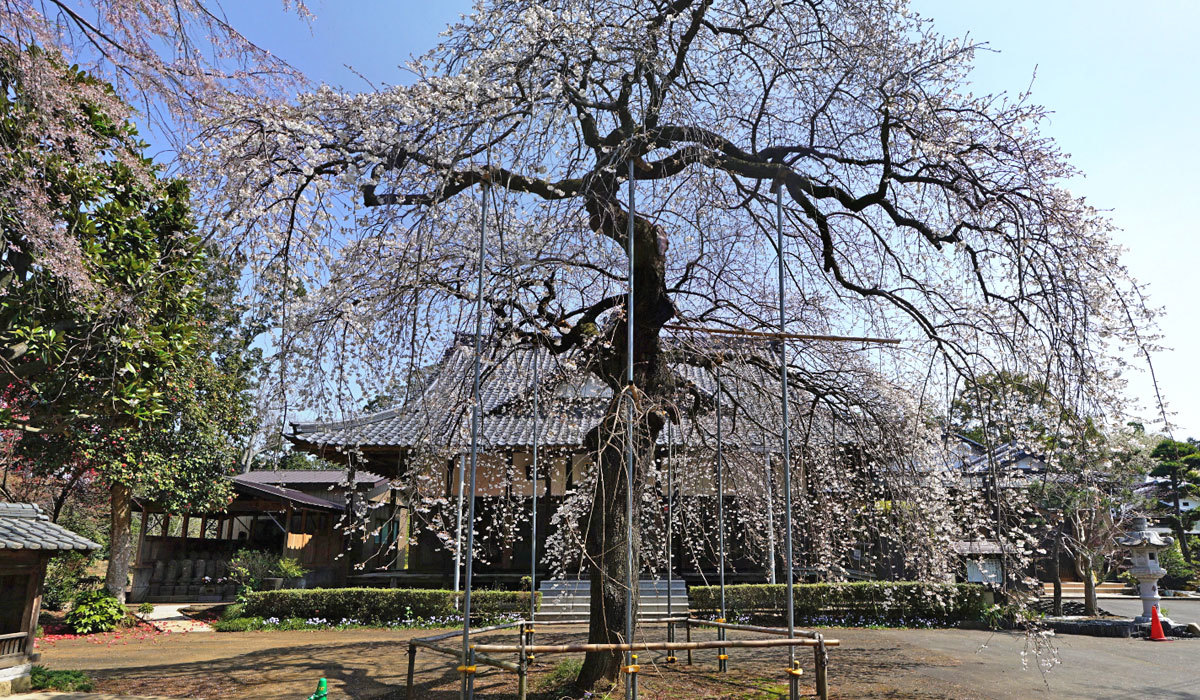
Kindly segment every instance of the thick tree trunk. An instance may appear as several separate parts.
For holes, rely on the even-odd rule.
[[[133,549],[131,531],[131,489],[125,484],[113,483],[110,490],[111,520],[110,548],[105,584],[108,591],[124,604],[125,592]]]
[[[1187,562],[1192,563],[1192,558],[1187,539],[1187,535],[1183,520],[1179,494],[1180,494],[1180,488],[1176,479],[1172,478],[1173,507],[1175,517],[1176,531],[1182,556]]]
[[[629,599],[632,609],[627,606],[628,579],[627,544],[631,535],[627,522],[626,491],[628,482],[623,430],[618,428],[619,435],[610,434],[606,437],[614,441],[598,452],[596,500],[587,527],[586,547],[590,584],[589,643],[621,643],[625,641],[625,622],[628,613],[636,621],[638,604],[637,571],[641,556],[640,540],[633,534],[634,561],[633,586]],[[619,652],[594,652],[586,655],[577,683],[583,689],[603,688],[614,683],[623,664],[623,654]],[[633,533],[640,530],[640,489],[634,489]],[[624,425],[623,421],[605,421],[610,425]],[[644,473],[635,465],[635,475]],[[634,483],[645,483],[638,475]]]
[[[1093,573],[1093,559],[1091,555],[1083,553],[1077,553],[1075,559],[1076,572],[1084,584],[1084,615],[1094,617],[1097,613],[1097,604],[1095,580]]]
[[[665,285],[665,233],[645,219],[637,218],[634,231],[633,388],[632,393],[628,388],[626,343],[628,326],[623,321],[614,325],[609,350],[601,350],[592,371],[612,389],[615,398],[601,423],[590,432],[587,442],[596,462],[596,484],[592,507],[586,516],[585,555],[591,586],[589,643],[623,643],[627,612],[636,623],[638,600],[637,580],[641,562],[640,531],[642,494],[646,483],[646,467],[653,458],[654,443],[664,424],[661,400],[672,392],[673,376],[660,354],[661,327],[676,314]],[[582,691],[615,683],[624,660],[621,652],[587,653],[576,683]],[[609,230],[618,241],[625,235],[628,218],[612,200],[592,199],[588,205],[593,230]],[[633,431],[634,435],[633,524],[629,528],[626,499],[630,483],[626,473],[626,413],[630,394],[635,400]],[[628,589],[627,543],[633,542],[633,589]]]

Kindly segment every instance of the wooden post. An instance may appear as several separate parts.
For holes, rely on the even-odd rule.
[[[405,696],[406,700],[413,700],[413,691],[415,667],[415,661],[417,650],[417,645],[410,643],[408,649],[408,661],[406,687],[406,692]]]
[[[163,511],[162,516],[161,532],[160,536],[164,538],[169,535],[169,524],[170,514]]]
[[[525,650],[526,646],[526,638],[523,625],[519,634],[520,644],[520,649],[518,653],[518,700],[527,700],[527,668],[528,664]]]
[[[139,535],[135,560],[135,565],[140,566],[144,563],[144,556],[143,552],[147,526],[148,514],[144,508],[141,514],[141,521],[139,531]]]
[[[689,623],[685,623],[686,635],[686,642],[690,643],[692,640],[692,625]],[[693,661],[692,655],[692,651],[689,647],[687,650],[687,665],[692,665]]]
[[[289,549],[289,543],[291,531],[291,526],[293,511],[293,504],[289,501],[287,505],[285,516],[284,530],[283,547],[282,555],[286,556]]]
[[[28,634],[25,647],[25,655],[30,658],[35,654],[35,640],[45,573],[49,557],[39,556],[37,561],[31,568],[30,578],[27,585],[25,617],[26,630]]]
[[[827,672],[828,662],[828,653],[822,637],[819,635],[817,639],[818,643],[814,648],[815,660],[815,676],[816,692],[818,700],[828,700],[828,694]]]

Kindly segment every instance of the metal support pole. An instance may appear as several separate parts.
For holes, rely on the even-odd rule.
[[[768,583],[774,585],[776,581],[776,537],[774,521],[774,504],[772,495],[773,479],[771,456],[767,446],[765,432],[762,439],[762,446],[765,459],[765,467],[764,484],[765,488],[768,532]]]
[[[480,390],[481,374],[481,346],[486,236],[486,222],[488,183],[484,182],[482,186],[478,260],[473,379],[470,467],[468,482],[469,497],[466,524],[466,558],[463,612],[463,641],[462,664],[465,668],[459,693],[464,700],[472,700],[474,688],[473,678],[474,653],[471,647],[471,602],[473,571],[473,551],[476,479],[478,463],[479,440],[482,418]]]
[[[417,648],[415,644],[410,643],[408,647],[408,663],[407,668],[406,691],[405,696],[406,700],[413,700],[413,692],[415,668],[415,661]]]
[[[673,610],[673,503],[674,497],[673,474],[673,426],[668,417],[667,428],[667,556],[667,618],[674,617]],[[668,626],[668,642],[675,642],[675,625],[672,621]],[[673,651],[668,651],[666,659],[667,664],[675,663],[677,659]]]
[[[720,606],[720,617],[718,621],[722,623],[726,622],[725,570],[726,566],[725,549],[724,505],[724,474],[723,461],[722,380],[720,364],[715,366],[716,386],[716,406],[717,428],[716,436],[717,506],[718,528]],[[723,673],[727,671],[728,654],[726,648],[719,648],[718,653],[718,671]],[[725,640],[726,634],[724,628],[717,628],[718,640]]]
[[[453,579],[453,589],[455,593],[459,592],[461,585],[462,561],[463,548],[462,544],[463,530],[463,512],[467,462],[467,455],[461,453],[458,460],[459,466],[459,472],[457,502],[457,522],[455,556],[455,569]]]
[[[474,681],[476,669],[476,665],[475,658],[476,654],[473,648],[468,650],[468,668],[465,674],[467,690],[466,690],[468,698],[474,698]]]
[[[537,555],[538,531],[539,445],[540,407],[539,403],[540,385],[539,357],[540,349],[536,344],[534,348],[533,365],[533,436],[531,474],[532,478],[531,539],[530,586],[530,615],[529,620],[532,624],[535,617],[537,608]],[[522,631],[528,634],[527,644],[532,644],[532,626]],[[532,662],[531,656],[525,662]]]
[[[637,579],[634,570],[633,535],[634,449],[633,443],[634,437],[633,421],[634,417],[633,395],[634,367],[633,357],[634,341],[634,266],[635,204],[635,167],[632,158],[629,162],[627,247],[628,263],[627,328],[626,349],[627,353],[626,426],[627,493],[626,497],[627,519],[626,542],[627,566],[626,612],[625,629],[626,642],[632,644],[634,627],[633,610],[633,587]],[[636,685],[636,674],[630,674],[630,682],[626,683],[626,698],[637,700]],[[632,652],[626,652],[627,666],[632,667],[634,658]]]
[[[782,418],[782,465],[785,496],[785,548],[786,604],[788,639],[795,638],[794,599],[794,568],[790,441],[787,342],[780,338],[780,367]],[[785,271],[783,231],[783,182],[776,182],[777,225],[776,238],[778,258],[777,264],[778,290],[779,332],[786,334],[785,288]],[[797,674],[789,673],[789,700],[799,700],[799,686]],[[789,672],[797,668],[795,648],[789,646]]]

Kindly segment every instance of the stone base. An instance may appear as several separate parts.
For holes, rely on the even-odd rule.
[[[0,669],[0,697],[16,694],[27,693],[31,691],[31,682],[30,675],[32,664],[23,664],[8,668]]]

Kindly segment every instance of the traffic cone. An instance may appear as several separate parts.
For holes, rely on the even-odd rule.
[[[325,678],[321,678],[318,683],[318,685],[315,693],[309,696],[308,700],[324,700],[328,697],[327,690],[327,681]]]
[[[1165,635],[1162,626],[1159,616],[1158,606],[1152,606],[1151,633],[1149,639],[1151,641],[1169,641]]]

